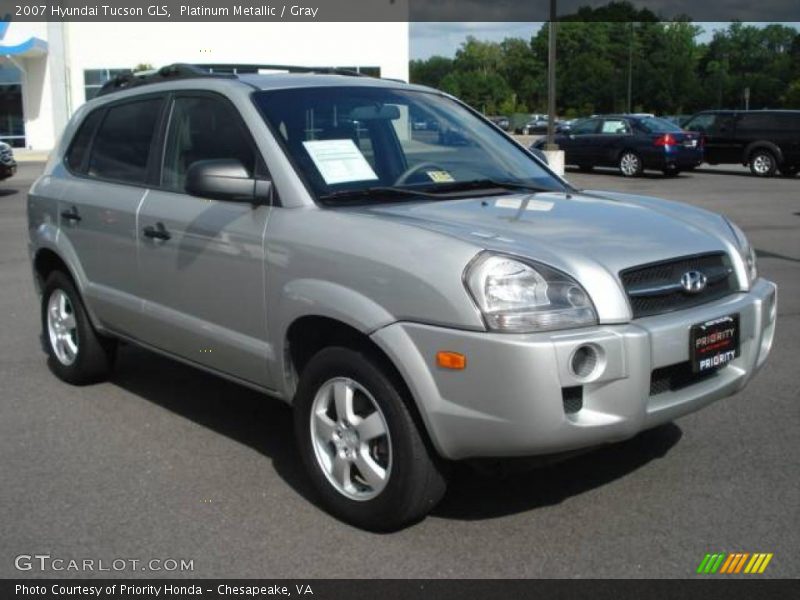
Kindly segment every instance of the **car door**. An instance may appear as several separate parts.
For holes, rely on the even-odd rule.
[[[267,340],[265,304],[265,232],[270,206],[197,197],[185,193],[186,174],[190,166],[198,161],[218,159],[239,160],[251,176],[265,172],[265,168],[249,133],[236,108],[225,98],[215,93],[177,93],[172,99],[165,134],[160,185],[148,191],[139,214],[139,274],[144,299],[142,339],[150,345],[253,384],[269,387],[267,359],[271,350]]]
[[[591,158],[592,155],[590,150],[593,139],[596,136],[601,123],[601,119],[587,119],[587,120],[576,122],[558,143],[565,153],[565,163],[577,165],[581,164],[595,164]]]
[[[619,118],[605,118],[602,122],[599,132],[590,143],[595,160],[595,164],[604,165],[616,165],[621,150],[626,146],[626,142],[632,135],[631,128],[627,120]]]
[[[165,95],[149,95],[110,104],[96,109],[85,118],[68,151],[65,166],[72,176],[59,203],[60,235],[64,235],[74,250],[86,281],[84,296],[103,326],[119,333],[130,334],[136,331],[141,317],[137,278],[136,215],[145,191],[155,154],[157,126],[165,103]]]

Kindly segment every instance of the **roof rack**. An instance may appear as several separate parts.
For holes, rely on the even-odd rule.
[[[327,74],[334,74],[358,77],[369,77],[371,76],[357,70],[334,67],[308,66],[261,64],[210,63],[206,64],[194,64],[193,67],[204,70],[209,73],[223,73],[240,75],[243,74],[256,74],[264,70],[294,73]]]
[[[105,83],[97,93],[97,97],[143,85],[190,78],[217,78],[234,79],[243,74],[256,74],[264,70],[279,71],[291,73],[331,74],[359,77],[371,77],[366,74],[355,70],[332,67],[318,67],[283,65],[255,64],[231,64],[227,63],[205,64],[195,64],[177,63],[152,70],[129,73],[117,76]]]
[[[162,67],[156,70],[137,72],[119,75],[105,83],[98,92],[98,97],[119,91],[148,84],[191,78],[224,78],[229,79],[236,78],[236,74],[226,73],[214,73],[200,68],[196,65],[178,63]]]

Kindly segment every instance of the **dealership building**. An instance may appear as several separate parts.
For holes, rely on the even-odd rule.
[[[105,81],[143,65],[155,67],[173,63],[244,65],[261,64],[348,68],[389,78],[408,79],[409,29],[407,22],[375,23],[338,23],[332,22],[280,23],[258,22],[177,23],[17,22],[0,22],[0,140],[21,148],[48,150],[53,147],[69,118],[78,107],[96,94]]]

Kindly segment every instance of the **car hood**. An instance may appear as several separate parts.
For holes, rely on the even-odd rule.
[[[586,191],[579,193],[544,193],[492,196],[454,200],[389,204],[354,208],[361,213],[435,231],[470,242],[483,249],[509,253],[545,263],[572,275],[586,287],[599,291],[611,281],[619,289],[618,273],[625,268],[687,255],[723,251],[734,254],[736,250],[730,229],[719,215],[687,205],[654,198],[607,192]]]

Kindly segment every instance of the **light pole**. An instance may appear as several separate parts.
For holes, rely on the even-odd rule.
[[[556,85],[556,16],[557,12],[556,5],[556,0],[550,0],[550,16],[548,36],[548,116],[547,135],[545,149],[552,151],[558,150],[555,140]]]
[[[631,29],[629,43],[628,77],[627,86],[627,112],[632,114],[632,67],[633,53],[634,31],[634,22],[631,22]]]

